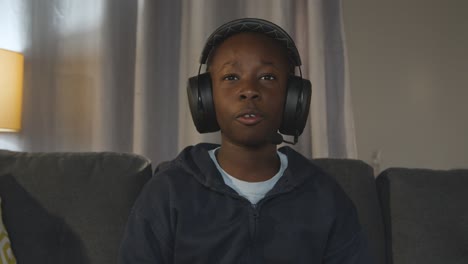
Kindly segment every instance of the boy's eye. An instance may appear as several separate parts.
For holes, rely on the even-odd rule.
[[[267,80],[271,81],[272,80],[276,80],[276,77],[275,76],[270,74],[268,74],[261,76],[261,78],[259,79],[263,80]]]
[[[232,81],[239,80],[238,76],[231,74],[225,76],[224,75],[223,80],[229,81]]]

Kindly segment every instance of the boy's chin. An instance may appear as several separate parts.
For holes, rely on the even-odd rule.
[[[244,137],[241,137],[229,139],[230,138],[224,138],[224,140],[227,140],[235,144],[235,145],[242,146],[249,148],[261,148],[267,146],[271,146],[275,145],[273,144],[270,139],[269,141],[267,136],[259,136],[257,137],[248,136]]]

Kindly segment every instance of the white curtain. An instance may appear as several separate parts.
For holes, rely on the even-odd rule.
[[[296,1],[266,0],[175,0],[169,1],[135,0],[0,0],[0,47],[25,53],[25,83],[22,132],[15,134],[0,134],[0,147],[30,151],[110,151],[133,152],[147,156],[155,163],[173,158],[183,147],[203,141],[220,142],[218,133],[199,135],[193,126],[186,97],[186,79],[198,72],[198,59],[206,38],[219,24],[241,17],[254,17],[265,18],[285,28],[296,41],[303,61],[302,72],[304,77],[312,80],[313,88],[310,121],[295,148],[308,157],[327,157],[356,158],[352,109],[346,67],[346,57],[340,0],[300,0]]]

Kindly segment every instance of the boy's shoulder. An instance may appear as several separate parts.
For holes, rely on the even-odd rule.
[[[350,199],[336,179],[323,169],[317,165],[315,161],[306,157],[289,147],[283,147],[278,150],[287,155],[288,159],[288,170],[285,172],[290,181],[292,180],[294,185],[299,188],[304,188],[309,192],[322,195],[338,203],[343,203],[344,200],[347,205]]]
[[[292,148],[287,146],[279,148],[279,151],[286,155],[288,159],[288,168],[290,172],[295,177],[302,178],[305,180],[311,180],[315,182],[319,181],[320,182],[324,182],[334,183],[334,178],[332,177],[321,168],[311,159],[304,156]]]
[[[208,144],[203,144],[187,147],[179,153],[177,157],[172,160],[160,162],[156,167],[153,175],[140,192],[139,201],[136,206],[144,208],[149,204],[163,204],[168,202],[175,198],[174,193],[178,196],[183,195],[187,190],[200,188],[201,184],[206,185],[206,177],[214,177],[202,172],[202,168],[209,166],[209,158],[208,151],[203,151],[212,147],[214,148],[218,145]],[[200,161],[205,164],[200,166]],[[211,171],[211,174],[216,173]]]
[[[185,147],[177,156],[177,157],[170,161],[165,161],[158,164],[152,177],[158,181],[161,181],[162,179],[172,181],[185,181],[194,179],[205,185],[216,177],[217,170],[208,153],[209,150],[219,147],[219,144],[201,143],[196,145]]]

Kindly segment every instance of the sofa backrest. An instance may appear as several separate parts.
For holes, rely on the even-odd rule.
[[[0,151],[0,195],[2,199],[4,223],[9,233],[12,249],[19,263],[100,263],[116,263],[119,245],[130,210],[143,185],[151,176],[151,164],[147,159],[133,154],[108,153],[28,153],[5,151]]]
[[[352,200],[356,207],[359,215],[359,219],[362,226],[368,237],[370,250],[375,260],[375,263],[384,264],[386,260],[386,246],[383,222],[379,200],[376,188],[375,179],[372,168],[367,164],[362,161],[347,159],[314,159],[313,162],[329,174],[336,179],[336,180]]]
[[[442,171],[423,169],[392,168],[384,171],[377,177],[377,184],[382,200],[382,207],[388,240],[388,250],[390,254],[389,263],[402,264],[411,264],[415,263],[434,264],[444,263],[457,264],[468,264],[468,170],[452,170]]]

